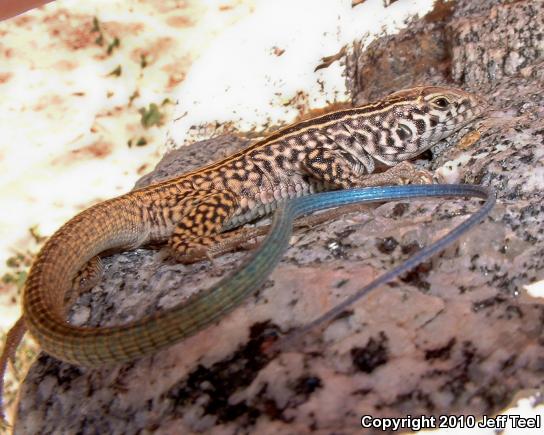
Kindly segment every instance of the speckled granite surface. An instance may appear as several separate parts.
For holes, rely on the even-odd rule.
[[[435,56],[424,70],[406,73],[401,62],[388,61],[407,84],[429,81],[447,83],[453,78],[460,85],[485,92],[496,110],[480,126],[482,133],[478,142],[461,147],[453,146],[461,135],[439,148],[429,165],[447,180],[489,184],[497,189],[499,203],[488,219],[455,246],[393,284],[374,292],[321,332],[311,335],[295,350],[270,358],[262,351],[275,336],[310,321],[379,274],[460,222],[474,204],[458,201],[418,201],[384,204],[364,214],[353,214],[317,227],[297,232],[292,246],[264,288],[216,325],[156,355],[122,366],[93,370],[81,369],[42,355],[30,371],[21,392],[16,433],[310,433],[360,433],[360,415],[387,416],[455,414],[488,415],[501,410],[520,390],[540,388],[544,369],[544,305],[525,294],[523,286],[544,278],[544,158],[544,3],[529,1],[507,2],[485,1],[477,11],[461,0],[454,8],[442,11],[431,26],[442,36],[442,56]],[[205,262],[187,266],[175,264],[159,251],[141,249],[106,259],[106,273],[100,285],[81,298],[71,314],[73,322],[91,325],[120,323],[175,304],[196,290],[209,285],[241,262],[244,252],[221,256],[213,267]],[[225,144],[240,146],[244,141],[223,137],[170,154],[156,176],[181,172],[225,153]],[[411,40],[416,45],[426,24],[422,21],[409,31],[383,41],[383,48]],[[361,80],[352,80],[355,100],[366,94]],[[361,52],[349,60],[352,68],[365,58]],[[490,28],[504,36],[499,42],[490,36]],[[352,79],[362,67],[350,71]]]

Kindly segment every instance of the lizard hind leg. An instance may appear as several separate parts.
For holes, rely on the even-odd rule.
[[[176,260],[182,263],[190,263],[211,257],[215,254],[223,252],[222,244],[231,236],[227,233],[221,233],[225,225],[234,214],[239,206],[234,194],[226,190],[212,193],[207,195],[189,210],[176,225],[169,240],[169,246],[172,254]]]
[[[72,289],[65,296],[64,306],[68,311],[76,300],[78,296],[89,291],[98,284],[104,273],[104,266],[100,256],[95,256],[81,269],[73,280]]]

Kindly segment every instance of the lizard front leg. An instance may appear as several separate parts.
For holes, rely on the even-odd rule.
[[[344,151],[340,150],[320,148],[312,150],[305,158],[302,163],[303,170],[315,179],[319,180],[329,185],[340,188],[369,187],[386,185],[409,184],[432,184],[432,173],[427,171],[418,169],[410,163],[405,161],[398,164],[381,173],[363,174],[358,168],[352,157]]]
[[[223,252],[222,247],[223,243],[231,237],[230,233],[220,233],[227,222],[234,214],[238,206],[237,198],[232,192],[225,190],[208,193],[188,210],[176,225],[169,240],[169,246],[173,255],[179,262],[190,263],[211,257],[218,252]]]

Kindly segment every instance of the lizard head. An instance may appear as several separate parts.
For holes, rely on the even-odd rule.
[[[423,86],[400,91],[390,95],[384,99],[384,107],[389,108],[383,111],[383,118],[388,128],[388,133],[371,154],[376,158],[389,165],[415,157],[431,147],[439,141],[449,136],[482,114],[488,105],[482,98],[459,89],[446,87],[430,86]]]

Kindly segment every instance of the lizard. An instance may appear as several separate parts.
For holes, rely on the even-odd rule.
[[[378,101],[361,106],[336,111],[286,127],[232,155],[196,170],[128,193],[93,206],[72,218],[48,239],[32,265],[23,290],[23,314],[17,323],[4,349],[4,358],[11,357],[22,335],[28,330],[45,352],[56,358],[73,364],[94,367],[128,361],[153,353],[199,331],[236,305],[226,292],[216,291],[216,286],[170,309],[124,325],[104,328],[75,327],[65,321],[65,298],[77,273],[91,260],[104,251],[134,249],[148,243],[167,242],[173,257],[182,262],[192,262],[231,248],[233,229],[272,212],[284,201],[322,191],[397,184],[432,182],[432,174],[416,168],[408,162],[482,114],[488,105],[483,98],[456,88],[437,86],[419,86],[394,93]]]

